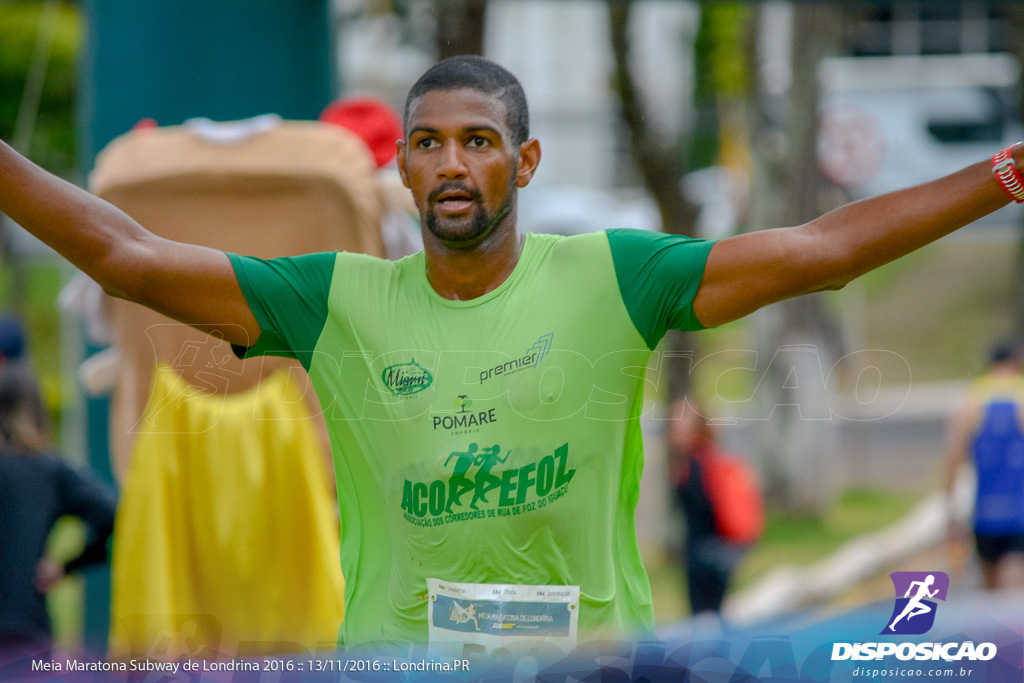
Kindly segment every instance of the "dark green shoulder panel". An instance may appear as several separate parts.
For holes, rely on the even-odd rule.
[[[697,330],[705,329],[693,313],[693,303],[713,241],[639,230],[615,229],[606,231],[612,256],[620,294],[633,323],[650,348],[654,349],[668,329]]]
[[[228,253],[243,293],[262,330],[259,339],[250,347],[233,347],[237,355],[244,358],[261,355],[274,355],[295,358],[308,370],[314,350],[327,318],[329,295],[337,253],[321,253],[267,260]]]

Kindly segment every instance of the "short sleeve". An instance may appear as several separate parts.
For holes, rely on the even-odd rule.
[[[327,318],[329,295],[337,253],[322,253],[266,260],[229,253],[228,255],[243,293],[261,328],[261,335],[254,345],[248,347],[232,345],[236,355],[242,358],[264,355],[275,355],[298,359],[308,371],[314,350]]]
[[[697,293],[713,241],[639,230],[617,229],[607,231],[608,238],[621,297],[634,325],[651,349],[655,348],[668,329],[699,330],[704,328],[693,312],[693,300]]]

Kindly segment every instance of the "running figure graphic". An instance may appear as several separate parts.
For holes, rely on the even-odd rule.
[[[925,614],[932,611],[932,607],[922,602],[923,598],[928,597],[934,597],[939,591],[938,587],[933,591],[927,590],[935,583],[935,575],[929,574],[924,581],[917,581],[911,582],[903,598],[911,598],[903,610],[889,626],[889,630],[895,631],[895,626],[905,615],[908,621],[913,617],[918,615]],[[913,597],[909,597],[914,590],[917,585],[917,592]]]
[[[466,607],[462,607],[458,602],[453,601],[451,611],[449,617],[458,624],[467,623],[472,620],[476,630],[480,632],[480,627],[476,615],[476,611],[475,604],[471,604]]]
[[[503,458],[498,456],[502,447],[497,444],[491,447],[483,449],[475,461],[478,466],[475,478],[475,489],[474,496],[470,504],[471,509],[478,510],[477,501],[481,500],[486,503],[486,493],[500,485],[501,481],[500,477],[490,474],[491,470],[499,463],[504,463],[510,455],[510,450]]]
[[[476,460],[478,445],[472,442],[466,452],[452,452],[445,461],[444,466],[448,465],[452,458],[456,458],[453,474],[450,479],[450,492],[445,509],[446,513],[451,511],[453,503],[461,506],[461,496],[474,488],[474,483],[466,475]]]

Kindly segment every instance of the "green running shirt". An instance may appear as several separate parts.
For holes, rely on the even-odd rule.
[[[263,333],[252,348],[235,350],[245,356],[268,354],[297,358],[308,371],[325,415],[336,468],[346,609],[339,640],[346,646],[385,641],[427,641],[428,579],[479,584],[580,587],[579,633],[652,631],[652,597],[636,541],[634,516],[643,462],[640,422],[645,367],[652,350],[668,328],[701,329],[691,307],[713,242],[632,230],[612,230],[573,237],[527,234],[519,263],[499,288],[471,301],[442,299],[428,283],[423,252],[393,262],[346,252],[264,260],[230,254],[238,280]]]

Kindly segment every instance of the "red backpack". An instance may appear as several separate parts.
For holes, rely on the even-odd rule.
[[[739,544],[749,544],[758,540],[764,531],[765,523],[765,512],[762,492],[756,473],[746,460],[717,450],[701,460],[702,479],[706,494],[711,504],[718,533],[727,541]]]

